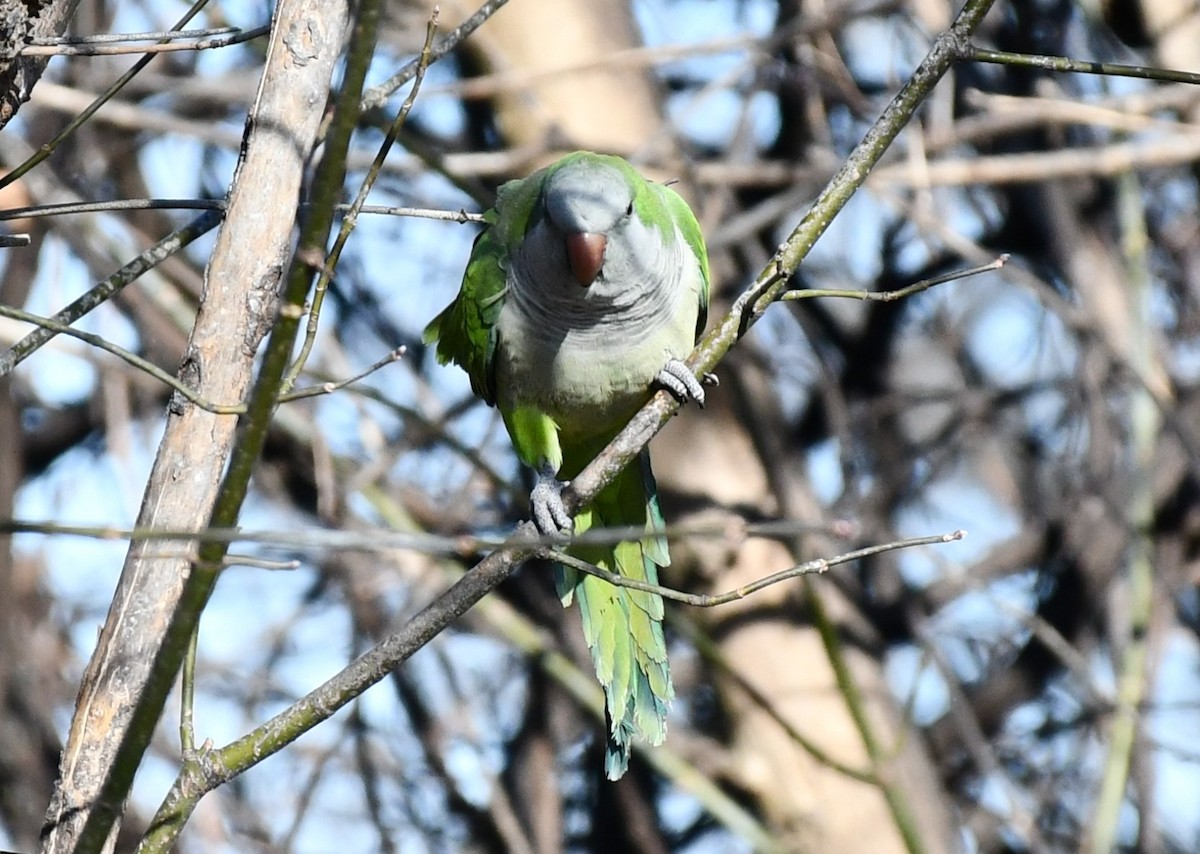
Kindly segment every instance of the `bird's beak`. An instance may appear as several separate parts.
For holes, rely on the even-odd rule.
[[[572,273],[582,287],[589,287],[599,275],[604,261],[607,239],[605,235],[598,233],[579,232],[566,235],[567,256]]]

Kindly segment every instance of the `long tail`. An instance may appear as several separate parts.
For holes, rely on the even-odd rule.
[[[598,679],[605,690],[609,724],[605,766],[608,779],[618,780],[627,770],[633,737],[637,736],[656,746],[665,739],[667,707],[674,695],[662,625],[663,603],[659,595],[614,586],[601,579],[561,566],[557,568],[557,589],[565,607],[578,597],[584,630]],[[593,504],[575,516],[575,534],[599,527],[638,527],[651,532],[662,531],[663,522],[648,454],[643,451],[639,463],[632,464],[598,495]],[[625,541],[612,545],[572,546],[571,553],[580,559],[631,578],[658,584],[658,568],[670,564],[665,537],[655,534],[638,541]]]

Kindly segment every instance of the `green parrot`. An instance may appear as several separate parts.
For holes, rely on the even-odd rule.
[[[708,260],[699,224],[685,201],[669,187],[650,182],[620,158],[580,150],[525,178],[504,184],[474,245],[457,298],[425,329],[425,343],[436,343],[439,363],[455,362],[468,372],[474,392],[499,410],[519,458],[538,474],[530,499],[535,524],[546,535],[612,526],[647,530],[646,538],[609,545],[572,545],[568,551],[577,558],[630,578],[657,584],[659,568],[670,564],[656,488],[646,451],[571,520],[560,496],[566,485],[598,454],[660,385],[682,399],[704,404],[704,388],[684,363],[705,325],[709,295]],[[667,707],[674,695],[662,625],[663,603],[659,595],[619,587],[561,564],[556,567],[556,588],[565,607],[577,598],[596,674],[605,691],[609,725],[605,766],[608,779],[617,780],[626,771],[634,735],[656,746],[665,738]]]

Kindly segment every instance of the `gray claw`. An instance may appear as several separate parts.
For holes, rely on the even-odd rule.
[[[670,358],[657,377],[658,383],[665,387],[684,403],[694,400],[702,409],[705,402],[705,392],[701,384],[689,368],[680,359]]]
[[[557,536],[573,531],[573,521],[562,500],[561,493],[570,483],[557,480],[554,472],[547,468],[538,471],[536,483],[531,492],[530,498],[534,522],[544,536]]]

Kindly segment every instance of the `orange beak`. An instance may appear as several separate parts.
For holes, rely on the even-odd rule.
[[[574,276],[582,287],[589,287],[599,275],[604,261],[607,239],[604,234],[583,232],[567,234],[566,239],[566,246],[569,265]]]

